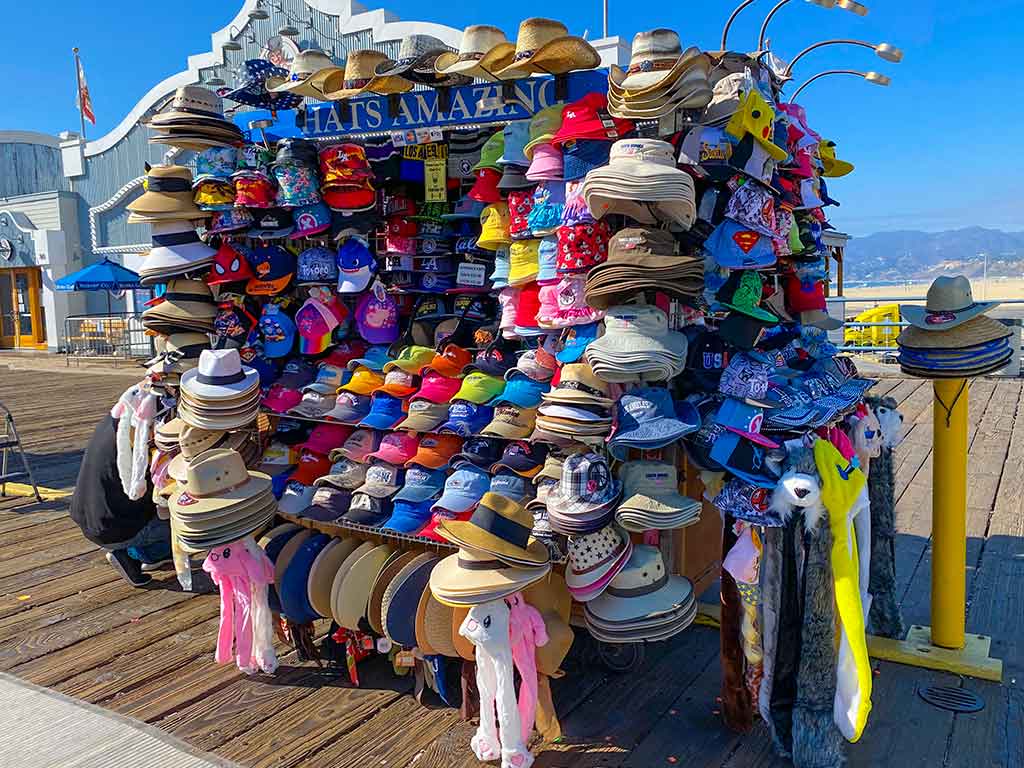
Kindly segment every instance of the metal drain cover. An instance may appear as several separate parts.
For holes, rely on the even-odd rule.
[[[976,694],[971,691],[961,688],[948,686],[929,686],[922,688],[918,688],[918,694],[923,700],[936,707],[948,711],[958,713],[974,713],[982,710],[985,705],[984,701]]]

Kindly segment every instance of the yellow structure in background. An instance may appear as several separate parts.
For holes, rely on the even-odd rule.
[[[855,346],[896,347],[896,339],[901,329],[897,326],[880,326],[858,327],[854,326],[844,329],[844,344]],[[852,322],[878,323],[887,322],[899,323],[900,319],[899,304],[888,304],[872,308],[857,315]]]

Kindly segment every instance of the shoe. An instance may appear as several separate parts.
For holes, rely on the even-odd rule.
[[[150,573],[156,571],[160,571],[169,568],[173,568],[173,558],[165,558],[167,559],[152,563],[141,563],[141,573]]]
[[[143,574],[140,562],[129,556],[126,550],[118,550],[105,553],[108,562],[121,576],[126,582],[135,587],[140,587],[150,583],[151,577],[147,574]]]

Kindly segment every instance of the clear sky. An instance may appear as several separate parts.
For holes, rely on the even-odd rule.
[[[827,10],[796,0],[775,15],[768,32],[776,52],[785,59],[815,40],[846,37],[897,44],[907,53],[901,65],[884,62],[866,48],[834,46],[811,53],[796,68],[796,84],[819,71],[833,68],[874,69],[893,76],[892,86],[883,89],[852,77],[831,77],[813,84],[800,96],[815,129],[838,143],[840,156],[857,164],[853,174],[830,183],[830,194],[843,204],[830,214],[836,226],[856,235],[891,229],[939,230],[976,225],[1024,231],[1024,121],[1019,54],[1024,47],[1024,0],[865,0],[871,11],[865,18],[837,9]],[[187,55],[210,50],[210,34],[230,21],[241,6],[240,0],[179,0],[171,5],[123,0],[106,0],[102,3],[60,0],[51,3],[7,2],[4,67],[7,94],[0,104],[0,128],[55,132],[78,129],[71,47],[80,46],[99,124],[87,130],[91,139],[108,132],[156,82],[185,68]],[[601,35],[601,0],[489,2],[474,0],[444,3],[384,0],[379,4],[406,20],[436,21],[460,28],[476,22],[501,26],[512,39],[522,17],[541,16],[561,18],[575,34]],[[733,6],[732,0],[675,3],[610,0],[610,32],[631,39],[634,32],[664,26],[678,30],[684,44],[717,50],[722,24]],[[759,0],[741,14],[730,35],[730,49],[755,49],[758,29],[773,0]]]

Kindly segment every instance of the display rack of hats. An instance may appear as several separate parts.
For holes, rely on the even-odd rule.
[[[607,89],[492,129],[448,127],[440,143],[397,148],[385,138],[283,139],[273,146],[238,142],[215,94],[188,85],[152,123],[158,141],[198,152],[194,171],[173,165],[149,169],[145,193],[129,206],[133,221],[153,224],[153,246],[142,271],[145,284],[167,284],[143,320],[162,340],[149,372],[179,394],[177,418],[156,430],[167,482],[160,484],[182,550],[194,552],[267,529],[276,512],[290,522],[264,533],[259,545],[276,570],[270,605],[298,625],[324,616],[338,624],[352,674],[375,634],[400,646],[467,658],[458,627],[470,607],[544,587],[576,605],[574,622],[606,644],[664,640],[686,629],[698,611],[694,587],[652,541],[701,521],[703,502],[679,491],[701,471],[705,496],[726,518],[726,535],[744,544],[785,522],[768,504],[797,447],[827,442],[851,462],[844,479],[859,471],[848,441],[870,382],[829,343],[822,234],[829,197],[825,180],[853,170],[809,125],[802,107],[777,101],[779,81],[754,58],[684,49],[674,31],[656,30],[636,35],[628,69],[610,68]],[[351,51],[344,69],[311,52],[296,57],[289,72],[254,66],[237,93],[243,103],[284,108],[283,98],[345,99],[459,85],[472,78],[496,81],[596,67],[597,51],[556,21],[528,19],[514,44],[494,27],[468,27],[457,53],[421,34],[404,40],[394,61],[375,51]],[[729,570],[755,614],[760,548],[729,551]],[[424,201],[425,160],[447,160],[447,199]],[[547,635],[569,640],[548,658],[553,674],[572,641],[570,615],[549,609]],[[259,411],[273,416],[273,437],[261,444],[253,425]],[[756,621],[730,642],[760,643]]]

